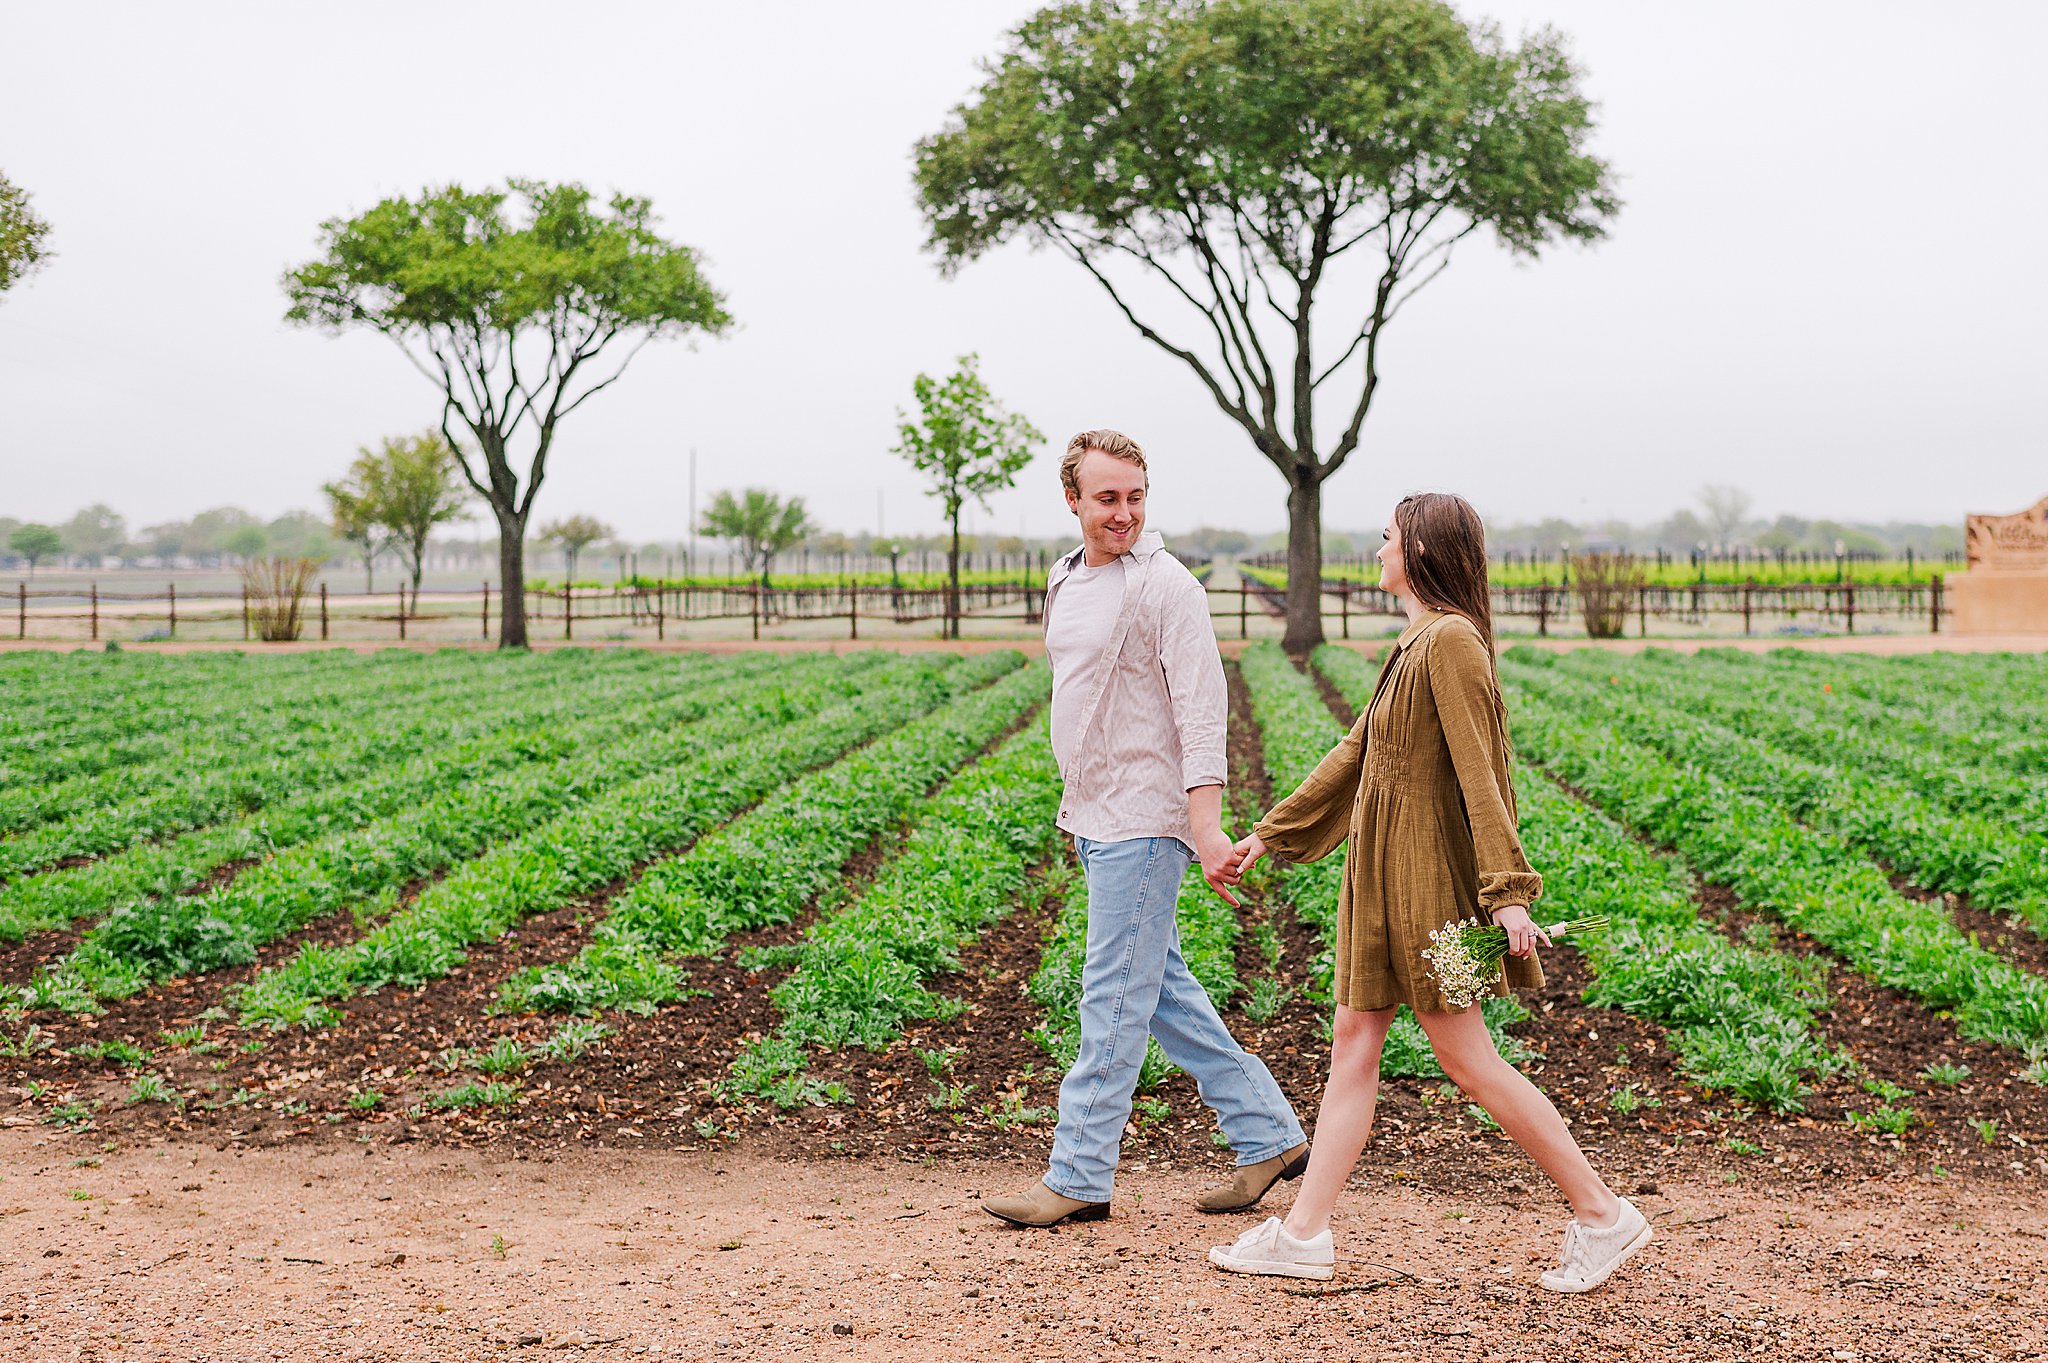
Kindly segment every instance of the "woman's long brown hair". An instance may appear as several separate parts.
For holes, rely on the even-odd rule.
[[[1485,644],[1493,676],[1495,707],[1505,732],[1506,714],[1494,649],[1487,560],[1483,524],[1473,507],[1458,495],[1442,493],[1418,493],[1402,498],[1394,512],[1407,579],[1416,596],[1424,605],[1462,615],[1478,629]]]

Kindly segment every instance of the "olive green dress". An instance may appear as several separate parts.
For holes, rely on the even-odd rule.
[[[1423,952],[1433,931],[1459,918],[1489,921],[1495,908],[1534,901],[1542,888],[1521,847],[1505,737],[1495,706],[1491,659],[1477,627],[1461,615],[1432,611],[1406,628],[1383,667],[1367,710],[1296,791],[1258,822],[1255,830],[1273,854],[1288,862],[1313,862],[1350,841],[1337,916],[1335,1002],[1357,1010],[1378,1010],[1405,1003],[1423,1012],[1449,1010]],[[1534,953],[1523,959],[1508,958],[1494,992],[1542,985],[1542,970]]]

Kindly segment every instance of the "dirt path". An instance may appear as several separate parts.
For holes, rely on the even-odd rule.
[[[2042,1356],[2048,1247],[2035,1212],[1996,1186],[1865,1180],[1796,1200],[1766,1186],[1671,1182],[1637,1199],[1659,1228],[1657,1242],[1605,1293],[1561,1300],[1532,1285],[1553,1254],[1562,1212],[1547,1187],[1451,1199],[1388,1183],[1356,1188],[1340,1215],[1340,1291],[1320,1298],[1208,1269],[1199,1252],[1250,1224],[1251,1217],[1202,1218],[1186,1206],[1198,1172],[1133,1171],[1108,1223],[1047,1233],[1011,1231],[978,1211],[975,1195],[1029,1177],[1018,1166],[935,1159],[783,1162],[747,1152],[582,1149],[524,1156],[382,1144],[243,1151],[158,1141],[95,1156],[92,1140],[16,1128],[0,1132],[0,1329],[37,1360],[461,1360],[552,1356],[730,1358],[806,1353],[826,1358],[1060,1358],[1519,1359],[1603,1354],[1634,1359],[2016,1359]]]

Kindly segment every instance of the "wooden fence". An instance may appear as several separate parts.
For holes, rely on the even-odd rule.
[[[831,587],[617,587],[529,590],[526,595],[529,636],[575,639],[577,626],[619,620],[665,639],[669,625],[722,620],[748,620],[751,637],[791,621],[844,620],[849,638],[859,639],[862,620],[904,625],[949,618],[949,591],[848,584]],[[1939,575],[1926,584],[1702,584],[1679,587],[1648,586],[1631,592],[1628,616],[1645,637],[1652,619],[1703,629],[1713,617],[1740,617],[1746,635],[1760,618],[1807,619],[1854,634],[1859,618],[1923,619],[1937,633],[1948,606]],[[153,593],[31,588],[23,581],[14,593],[17,639],[28,639],[30,623],[84,620],[91,640],[109,623],[163,620],[162,638],[177,638],[180,626],[239,621],[242,639],[253,638],[249,593]],[[411,627],[473,619],[480,638],[491,638],[494,588],[487,580],[477,592],[331,593],[323,581],[305,602],[303,636],[327,640],[337,622],[391,624],[402,641]],[[1044,599],[1039,583],[1021,581],[961,586],[960,618],[1038,625]],[[1287,590],[1247,580],[1239,587],[1205,587],[1218,632],[1249,638],[1251,618],[1284,616]],[[1541,585],[1493,588],[1494,617],[1534,620],[1539,636],[1579,617],[1573,589]],[[1356,581],[1331,579],[1322,583],[1323,616],[1347,640],[1355,618],[1362,623],[1400,618],[1404,613],[1392,595]]]

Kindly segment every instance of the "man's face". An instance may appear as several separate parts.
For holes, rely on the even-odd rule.
[[[1147,474],[1135,465],[1092,448],[1086,452],[1075,470],[1079,493],[1066,492],[1069,507],[1078,516],[1089,563],[1097,567],[1129,551],[1144,528]]]

